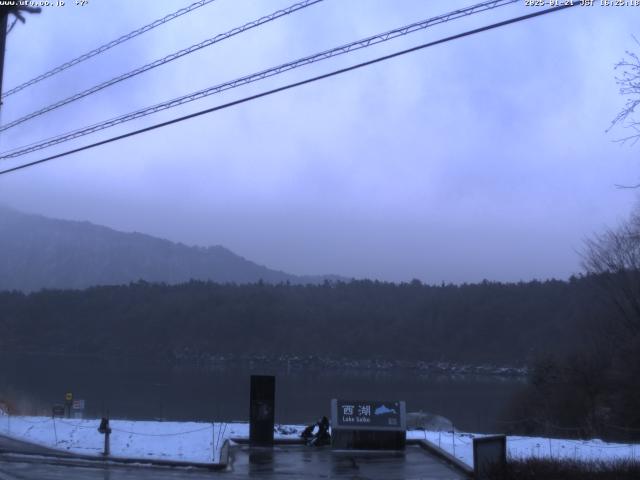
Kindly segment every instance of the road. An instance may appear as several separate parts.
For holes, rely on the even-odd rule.
[[[467,478],[447,464],[427,453],[418,446],[409,446],[404,453],[343,453],[333,452],[328,448],[317,449],[300,446],[277,446],[272,449],[251,449],[243,445],[233,448],[229,470],[221,472],[198,469],[135,466],[73,461],[36,454],[43,453],[39,448],[19,443],[10,446],[29,449],[28,455],[0,453],[0,480],[156,480],[186,479],[195,480],[234,480],[242,478],[277,479],[295,479],[303,475],[306,479],[310,479],[395,480],[420,479],[457,480]],[[9,445],[0,438],[0,451]]]

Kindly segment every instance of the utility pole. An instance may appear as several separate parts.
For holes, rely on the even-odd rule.
[[[5,52],[5,47],[8,21],[9,9],[5,7],[0,13],[0,109],[2,104],[1,96],[3,91],[2,89],[3,81],[4,64]]]
[[[14,22],[18,20],[25,24],[25,19],[22,14],[23,12],[32,13],[41,13],[41,7],[20,6],[17,2],[13,5],[5,6],[0,6],[0,109],[2,105],[2,101],[1,99],[3,82],[4,66],[5,50],[7,31],[8,20],[9,14],[13,14],[16,18]]]

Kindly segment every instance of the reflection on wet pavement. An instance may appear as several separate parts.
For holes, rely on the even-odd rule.
[[[238,446],[232,449],[232,463],[227,471],[220,472],[197,469],[171,468],[155,468],[128,466],[67,466],[29,461],[9,461],[5,458],[0,458],[0,480],[161,480],[182,479],[197,480],[254,478],[275,479],[294,479],[303,477],[307,479],[332,479],[373,480],[382,479],[386,480],[427,479],[457,480],[467,478],[442,461],[432,456],[417,446],[409,446],[404,453],[374,452],[332,451],[329,447],[318,448],[299,446],[276,446],[272,448],[251,448],[247,446]]]

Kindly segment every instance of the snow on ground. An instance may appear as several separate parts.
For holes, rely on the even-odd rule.
[[[219,423],[115,420],[110,421],[111,432],[111,453],[113,457],[205,463],[220,463],[220,449],[226,439],[238,437],[249,437],[249,427],[248,423]],[[0,434],[13,438],[72,453],[95,456],[101,456],[104,445],[104,436],[98,432],[99,419],[69,419],[29,416],[10,416],[0,412]],[[508,436],[506,440],[509,458],[542,457],[609,460],[621,458],[634,459],[640,454],[640,445],[608,443],[598,440],[574,440],[531,437]],[[473,438],[483,436],[478,434],[413,430],[407,432],[407,439],[426,439],[472,467]],[[275,438],[298,438],[304,426],[296,425],[276,425]]]
[[[218,463],[220,459],[220,451],[225,440],[231,437],[247,437],[249,433],[248,423],[219,423],[112,420],[110,424],[112,431],[110,438],[111,457],[162,460],[204,463]],[[97,431],[101,420],[93,419],[83,420],[28,416],[14,416],[2,415],[0,419],[0,434],[16,439],[72,453],[94,456],[101,456],[104,448],[104,436]],[[275,437],[298,436],[303,427],[297,426],[279,427]]]
[[[582,460],[595,460],[636,459],[640,454],[640,444],[608,443],[598,439],[586,440],[558,439],[538,437],[507,436],[507,456],[514,459],[535,457],[540,458],[566,458]],[[452,432],[423,431],[415,430],[407,432],[407,439],[426,439],[443,449],[468,465],[473,467],[473,438],[486,435],[456,432],[454,436]]]

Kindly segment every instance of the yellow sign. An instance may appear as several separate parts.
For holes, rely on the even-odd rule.
[[[69,392],[65,394],[65,399],[67,402],[71,402],[73,400],[73,396],[71,392]]]

